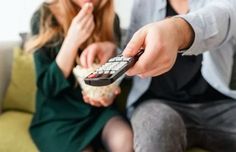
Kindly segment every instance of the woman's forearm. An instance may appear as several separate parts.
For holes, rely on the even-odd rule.
[[[61,48],[56,58],[56,61],[59,67],[63,73],[66,79],[69,76],[72,70],[75,60],[76,57],[78,52],[78,44],[76,44],[76,46],[74,42],[69,40],[70,39],[65,39]]]

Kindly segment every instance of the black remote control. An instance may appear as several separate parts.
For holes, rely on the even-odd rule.
[[[144,51],[145,50],[141,49],[138,54],[137,54],[133,57],[128,57],[128,58],[121,55],[119,55],[110,59],[110,60],[99,68],[94,72],[88,75],[84,80],[86,84],[94,86],[103,86],[108,85],[112,83],[118,79],[121,76],[131,67],[132,67]]]

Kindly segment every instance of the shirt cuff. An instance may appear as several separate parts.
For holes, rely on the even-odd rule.
[[[189,48],[185,50],[181,50],[180,52],[184,54],[182,55],[196,55],[200,54],[205,51],[199,49],[199,45],[203,45],[205,44],[201,44],[201,40],[203,39],[203,33],[200,27],[202,26],[201,23],[198,22],[201,20],[196,19],[198,16],[192,13],[193,14],[189,13],[191,14],[184,15],[180,15],[176,16],[176,17],[184,19],[192,28],[194,33],[194,39],[192,44]]]

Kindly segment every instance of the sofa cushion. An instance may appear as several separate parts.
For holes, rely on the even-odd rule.
[[[32,54],[27,54],[23,52],[20,48],[14,48],[14,51],[12,69],[10,83],[7,89],[5,97],[3,103],[3,110],[17,110],[24,111],[32,113],[36,110],[34,110],[35,104],[35,94],[36,90],[35,83],[35,75],[33,58]]]
[[[36,147],[32,141],[28,132],[29,125],[31,121],[32,117],[32,114],[25,113],[21,112],[17,112],[9,111],[8,112],[4,112],[0,117],[0,151],[3,152],[37,152],[37,148]]]

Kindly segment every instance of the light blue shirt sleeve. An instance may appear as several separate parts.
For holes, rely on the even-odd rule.
[[[205,51],[220,47],[222,45],[230,39],[230,38],[235,37],[236,33],[236,0],[213,0],[209,2],[202,8],[198,10],[185,15],[180,15],[180,17],[184,18],[192,27],[194,31],[195,35],[194,41],[192,45],[189,49],[185,50],[183,55],[197,55],[204,52]]]

